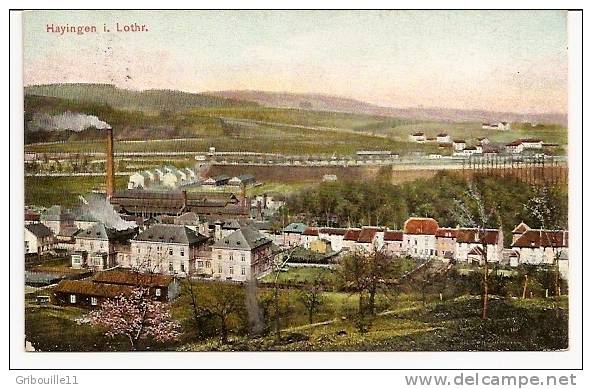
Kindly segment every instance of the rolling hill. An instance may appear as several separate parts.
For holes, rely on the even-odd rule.
[[[207,92],[207,94],[214,96],[254,102],[267,107],[304,109],[308,110],[342,112],[348,113],[387,116],[410,120],[453,122],[497,122],[501,121],[516,122],[521,122],[525,121],[534,123],[567,125],[567,115],[554,113],[546,114],[526,114],[507,112],[498,112],[482,110],[470,110],[439,108],[402,108],[384,107],[349,98],[320,94],[309,94],[247,90],[232,90],[228,91],[221,91]]]

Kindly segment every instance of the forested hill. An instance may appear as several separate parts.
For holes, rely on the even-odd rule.
[[[196,93],[191,93],[169,90],[152,90],[138,91],[122,89],[106,84],[54,84],[25,86],[25,95],[32,95],[53,97],[81,102],[109,105],[114,108],[155,113],[159,113],[163,111],[179,112],[194,108],[254,107],[259,105],[255,102],[249,102],[235,99]]]

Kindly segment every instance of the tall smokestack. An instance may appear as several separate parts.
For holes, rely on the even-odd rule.
[[[114,190],[114,166],[113,143],[113,129],[108,127],[107,132],[107,139],[106,162],[106,190],[107,198],[109,199],[113,196]]]

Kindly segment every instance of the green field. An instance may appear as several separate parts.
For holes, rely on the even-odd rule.
[[[105,187],[105,176],[85,176],[63,177],[44,177],[24,176],[25,192],[25,204],[45,207],[49,207],[53,205],[74,206],[81,204],[78,196],[90,193],[94,189]],[[116,176],[115,180],[116,188],[121,189],[126,188],[128,176]]]

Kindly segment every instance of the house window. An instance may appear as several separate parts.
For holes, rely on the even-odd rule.
[[[245,259],[245,254],[243,253],[241,253],[241,261],[243,261],[244,263]]]
[[[169,272],[173,272],[173,262],[169,262]]]
[[[25,253],[28,253],[29,251],[29,242],[27,241],[25,241]]]
[[[184,256],[184,249],[182,249],[184,248],[180,249],[180,256]]]
[[[222,267],[219,263],[218,268],[218,273],[222,273]]]
[[[76,264],[80,264],[80,257],[76,256],[74,258],[74,263]]]
[[[140,252],[140,247],[137,248],[137,253],[140,254],[141,250]]]
[[[211,268],[211,263],[210,261],[206,261],[205,265],[207,269],[208,268]]]
[[[91,300],[91,305],[93,306],[97,306],[98,304],[98,299],[95,297],[91,297],[90,302]]]
[[[242,267],[241,268],[241,275],[245,275],[246,274],[246,270],[244,266]]]
[[[198,264],[198,268],[203,268],[203,261],[198,261],[197,264]]]
[[[180,268],[183,273],[185,272],[185,265],[182,261],[181,264],[181,268]]]
[[[161,290],[160,288],[156,288],[155,291],[155,295],[156,297],[160,297],[161,295]]]
[[[75,294],[71,294],[70,297],[70,303],[75,304],[76,302],[76,296]]]
[[[229,255],[229,260],[232,261],[233,261],[233,255],[232,251]]]
[[[169,248],[169,255],[173,255],[173,249],[171,248]]]
[[[229,269],[229,274],[231,274],[232,276],[233,272],[233,266],[230,266]]]
[[[223,260],[222,259],[222,255],[220,254],[217,255],[219,261]]]

